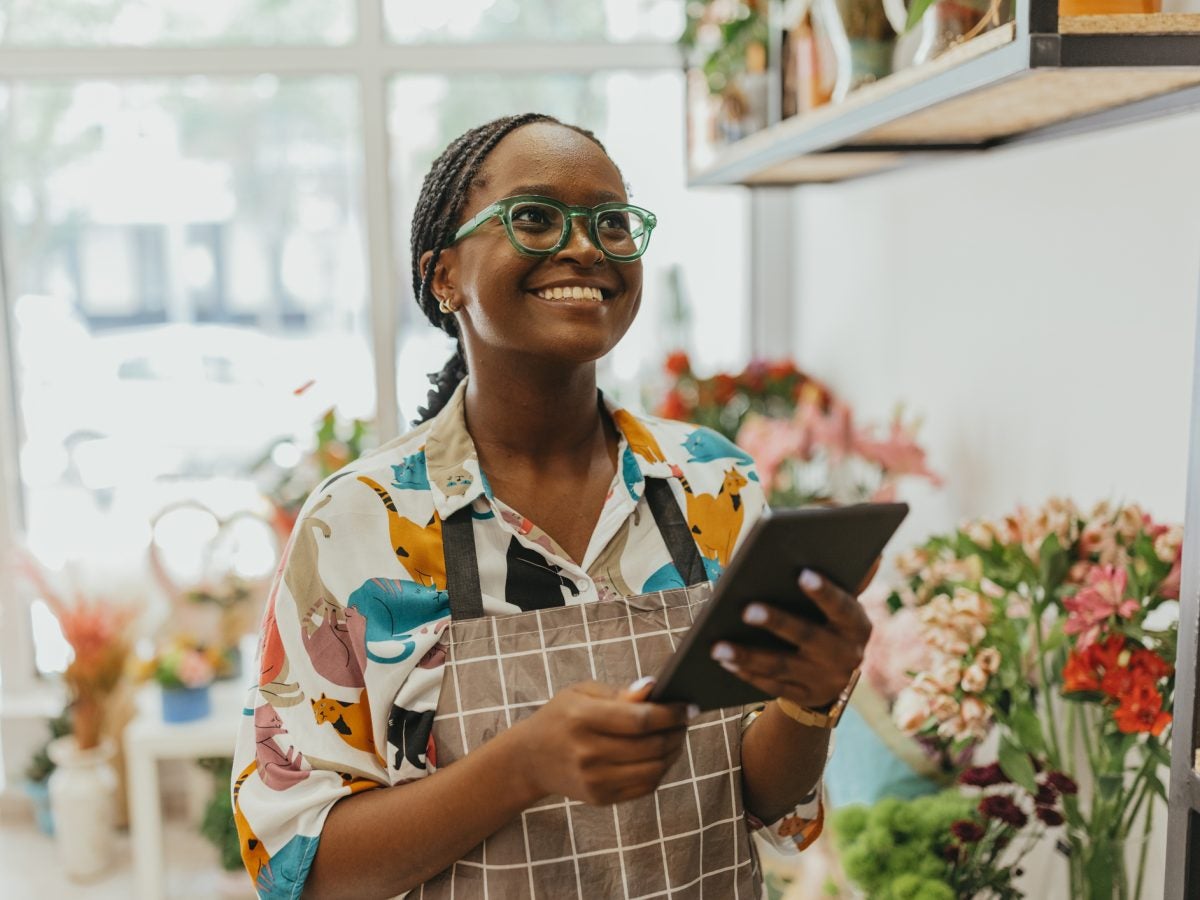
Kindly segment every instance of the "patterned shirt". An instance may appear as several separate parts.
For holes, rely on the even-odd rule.
[[[646,479],[667,479],[693,533],[709,579],[716,579],[766,504],[752,458],[717,433],[687,423],[636,416],[603,398],[619,434],[618,467],[582,562],[573,562],[549,534],[491,493],[465,422],[465,381],[437,417],[339,471],[309,496],[283,556],[264,614],[259,651],[260,679],[246,705],[235,754],[233,796],[243,858],[261,897],[300,897],[326,817],[334,802],[354,792],[411,781],[437,770],[432,724],[441,689],[445,656],[437,641],[450,620],[440,523],[470,505],[485,614],[496,615],[630,596],[685,586],[644,498]],[[748,826],[782,850],[803,849],[820,833],[822,818],[819,787],[800,807],[766,829],[747,815]]]

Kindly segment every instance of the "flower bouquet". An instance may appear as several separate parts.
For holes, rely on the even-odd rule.
[[[894,499],[898,480],[906,475],[922,478],[937,486],[942,480],[927,467],[925,452],[916,442],[917,423],[905,421],[899,411],[881,436],[875,427],[857,427],[851,408],[825,386],[803,372],[790,361],[753,361],[739,375],[720,373],[703,379],[695,374],[685,353],[670,353],[665,368],[672,382],[655,411],[658,415],[692,422],[715,429],[753,455],[770,504],[777,507]]]
[[[1169,736],[1182,546],[1182,529],[1154,522],[1139,506],[1099,504],[1086,515],[1068,500],[1054,499],[1034,510],[1021,509],[999,520],[970,522],[949,535],[936,536],[897,562],[905,582],[888,600],[893,609],[913,608],[926,628],[925,637],[933,652],[930,662],[899,695],[893,711],[900,729],[955,750],[977,744],[994,728],[999,728],[999,766],[1005,777],[1032,794],[1040,790],[1034,761],[1044,759],[1054,772],[1086,772],[1080,793],[1063,796],[1072,897],[1139,897],[1151,818],[1148,807],[1166,796],[1161,771],[1170,764]],[[1123,848],[1140,815],[1144,831],[1136,880],[1128,879]]]
[[[89,596],[77,587],[71,600],[65,599],[51,584],[39,564],[29,554],[19,557],[19,567],[57,620],[73,655],[62,676],[68,695],[72,732],[80,750],[90,750],[99,746],[105,727],[106,713],[111,700],[123,682],[131,649],[131,627],[138,610],[132,605],[115,602],[103,596]]]
[[[154,657],[143,665],[143,677],[155,680],[162,687],[162,711],[164,722],[184,722],[204,718],[211,710],[209,687],[215,679],[221,666],[225,664],[225,657],[219,648],[198,643],[183,636],[175,636]]]

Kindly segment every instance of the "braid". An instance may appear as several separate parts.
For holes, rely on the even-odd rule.
[[[562,122],[552,116],[535,113],[525,113],[496,119],[469,130],[451,142],[433,163],[423,182],[413,215],[411,237],[412,288],[417,304],[431,323],[456,339],[457,348],[441,371],[428,376],[434,387],[429,392],[426,406],[419,409],[415,425],[432,418],[443,408],[468,372],[455,317],[441,311],[431,289],[432,276],[441,253],[453,238],[469,191],[489,153],[510,132],[524,125],[536,122],[548,122],[570,128],[591,140],[607,154],[603,145],[592,131]],[[432,249],[432,255],[423,271],[420,263],[421,254]]]

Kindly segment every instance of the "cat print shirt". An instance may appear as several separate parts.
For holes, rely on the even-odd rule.
[[[465,381],[437,417],[330,476],[307,500],[286,548],[267,603],[260,634],[258,685],[248,697],[236,747],[232,791],[243,859],[261,897],[300,897],[326,817],[334,802],[355,792],[412,781],[437,769],[437,750],[431,735],[446,660],[437,640],[450,621],[440,523],[465,505],[471,508],[485,614],[496,615],[630,596],[684,586],[643,495],[647,478],[667,478],[693,532],[709,578],[717,579],[744,535],[766,507],[752,458],[714,431],[677,421],[635,416],[606,399],[602,400],[620,433],[617,470],[582,564],[574,563],[546,532],[492,495],[464,422]],[[820,833],[823,816],[819,787],[802,806],[769,827],[748,820],[749,826],[782,850],[804,849]]]

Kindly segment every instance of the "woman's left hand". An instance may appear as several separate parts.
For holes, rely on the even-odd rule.
[[[771,632],[790,646],[785,650],[769,650],[719,642],[712,647],[712,655],[724,668],[773,697],[781,697],[806,708],[817,709],[828,706],[837,699],[862,661],[864,650],[871,633],[871,622],[855,597],[816,573],[806,570],[800,577],[800,587],[828,619],[822,625],[764,603],[752,603],[744,610],[743,621]]]

